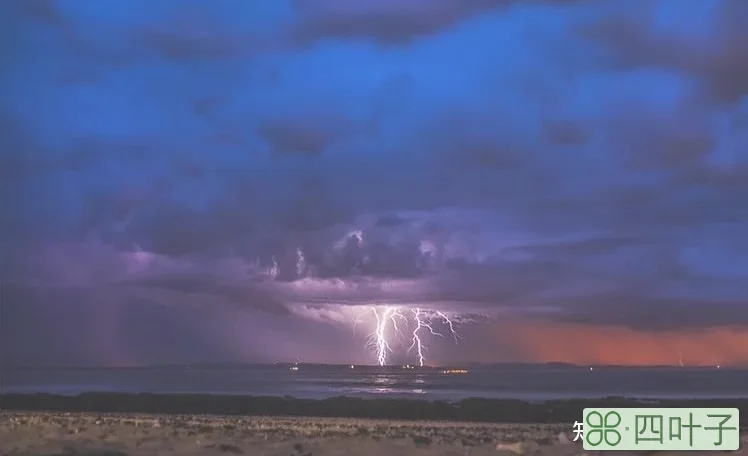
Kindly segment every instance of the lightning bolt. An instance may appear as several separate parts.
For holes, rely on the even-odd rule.
[[[370,345],[376,350],[378,363],[381,367],[387,364],[388,356],[392,351],[391,339],[392,334],[387,331],[389,324],[398,335],[403,336],[399,322],[408,325],[408,319],[399,308],[388,306],[379,311],[375,306],[371,308],[376,320],[375,332],[370,337]],[[448,327],[456,343],[459,337],[450,318],[442,312],[436,311],[425,311],[417,307],[413,312],[413,330],[411,334],[411,343],[406,352],[410,353],[415,349],[419,365],[424,367],[426,348],[423,337],[429,335],[445,338],[445,336],[434,329],[432,322],[438,315]]]
[[[450,318],[445,314],[443,312],[437,311],[436,314],[441,317],[449,328],[450,332],[452,335],[456,344],[459,340],[459,337]]]
[[[371,308],[376,318],[376,329],[374,335],[377,354],[377,359],[380,366],[386,365],[387,355],[391,352],[391,348],[388,342],[386,330],[387,322],[390,321],[391,314],[393,313],[394,309],[390,307],[386,307],[383,311],[381,317],[376,308]]]
[[[425,313],[418,308],[413,311],[416,325],[412,335],[412,343],[408,350],[408,352],[412,351],[415,347],[418,357],[420,366],[423,367],[425,359],[424,354],[426,349],[419,333],[424,328],[428,330],[431,335],[437,336],[443,338],[444,336],[433,329],[430,323],[426,320],[424,318]]]
[[[380,366],[386,365],[388,355],[392,350],[389,340],[391,335],[386,329],[390,325],[397,335],[402,336],[402,332],[398,323],[400,321],[407,324],[407,319],[402,313],[400,309],[390,306],[386,306],[380,313],[375,306],[371,308],[376,320],[376,328],[374,332],[370,337],[371,341],[370,343],[375,349],[377,353],[377,361]]]
[[[419,335],[419,332],[425,325],[421,317],[421,311],[417,307],[414,311],[414,315],[416,326],[412,334],[412,343],[408,350],[409,352],[416,348],[420,366],[423,366],[424,362],[424,355],[423,344]]]

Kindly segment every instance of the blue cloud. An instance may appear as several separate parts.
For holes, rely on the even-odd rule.
[[[541,308],[555,320],[651,327],[650,315],[662,327],[732,324],[748,320],[744,233],[748,218],[747,54],[740,48],[746,29],[736,22],[742,2],[703,2],[684,8],[681,2],[662,1],[621,10],[623,3],[474,1],[398,2],[227,2],[91,2],[38,1],[4,5],[7,60],[0,117],[1,246],[4,250],[3,278],[22,291],[6,306],[47,305],[61,292],[86,300],[107,289],[119,301],[164,302],[164,292],[177,300],[211,302],[218,308],[256,309],[291,322],[315,305],[348,306],[381,303],[443,307],[474,315],[529,315]]]

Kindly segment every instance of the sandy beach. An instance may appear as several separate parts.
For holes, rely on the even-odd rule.
[[[292,456],[331,455],[349,455],[354,452],[360,455],[468,455],[533,453],[573,455],[582,454],[581,444],[559,442],[559,433],[565,430],[563,425],[522,425],[371,420],[334,418],[259,417],[121,414],[50,413],[6,412],[0,416],[0,440],[3,455],[98,455],[121,456],[177,454],[188,455],[238,454]]]
[[[374,456],[409,455],[463,456],[498,455],[576,456],[598,454],[584,451],[580,442],[572,442],[572,425],[586,407],[620,407],[642,405],[634,399],[618,398],[531,403],[514,400],[469,399],[452,404],[412,400],[361,400],[350,398],[332,398],[324,400],[243,396],[88,393],[75,396],[40,394],[0,396],[0,455],[68,456],[211,455],[327,456],[332,455]],[[683,408],[728,405],[715,401],[657,401],[648,405]],[[745,410],[745,401],[728,401],[731,406]],[[748,449],[736,453],[748,456]],[[745,426],[745,412],[740,423]],[[614,452],[621,456],[632,453]]]
[[[0,455],[63,455],[98,456],[193,455],[340,456],[354,454],[360,456],[404,455],[507,456],[521,454],[544,456],[565,456],[595,454],[583,450],[580,443],[570,442],[568,424],[498,424],[329,418],[274,417],[75,413],[35,412],[2,412],[0,416]],[[748,455],[745,448],[733,454]],[[620,456],[634,453],[616,452]],[[682,453],[661,453],[673,455]]]

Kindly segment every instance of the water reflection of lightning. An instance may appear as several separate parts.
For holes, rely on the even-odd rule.
[[[402,335],[398,321],[408,324],[408,319],[399,308],[388,306],[380,310],[375,307],[371,308],[376,320],[376,327],[374,332],[370,337],[370,342],[377,354],[377,361],[380,366],[386,365],[389,354],[393,352],[391,344],[394,336]],[[436,311],[425,311],[416,307],[413,311],[413,328],[410,346],[407,351],[409,353],[415,349],[420,367],[424,365],[426,348],[423,338],[426,334],[444,338],[444,335],[435,330],[432,325],[433,320],[438,316],[447,325],[455,341],[459,339],[458,335],[450,318],[442,312]],[[388,333],[387,329],[390,324],[395,334]]]

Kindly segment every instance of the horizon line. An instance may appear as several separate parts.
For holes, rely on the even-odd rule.
[[[507,367],[511,366],[522,367],[561,367],[584,368],[620,368],[643,369],[667,368],[690,369],[743,369],[748,368],[747,364],[695,364],[691,365],[669,364],[636,365],[632,364],[581,364],[562,362],[474,362],[437,364],[420,366],[416,364],[390,364],[382,366],[378,364],[337,363],[317,362],[287,361],[265,362],[237,362],[225,361],[219,362],[202,362],[136,364],[128,365],[78,364],[48,364],[24,364],[0,363],[0,369],[132,369],[165,368],[214,367],[265,366],[269,367],[288,366],[319,366],[349,368],[396,368],[429,369],[464,367]]]

